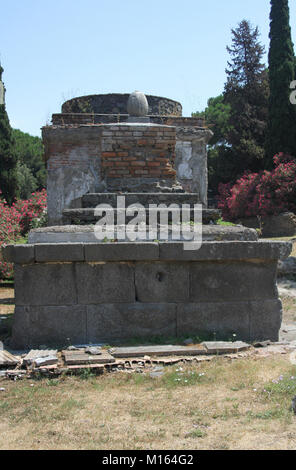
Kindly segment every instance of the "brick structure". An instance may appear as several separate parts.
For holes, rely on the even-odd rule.
[[[143,176],[146,178],[175,179],[176,173],[174,167],[176,136],[175,128],[166,126],[156,126],[128,125],[110,126],[109,129],[106,125],[102,131],[102,148],[101,159],[102,177],[107,179],[114,178],[137,178]]]

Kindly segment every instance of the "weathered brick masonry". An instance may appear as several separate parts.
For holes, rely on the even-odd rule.
[[[146,126],[122,125],[120,126],[112,126],[106,129],[106,126],[102,131],[102,151],[101,155],[102,163],[102,177],[117,178],[141,177],[164,178],[175,178],[176,172],[174,168],[176,133],[174,127],[156,126]]]

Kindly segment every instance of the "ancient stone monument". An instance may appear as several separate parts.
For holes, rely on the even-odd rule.
[[[131,95],[98,95],[76,98],[64,103],[61,114],[53,114],[52,125],[42,129],[46,153],[48,173],[48,201],[49,227],[32,230],[29,236],[29,244],[9,246],[4,249],[4,258],[15,263],[15,282],[16,304],[12,343],[14,347],[37,347],[42,344],[51,345],[104,342],[114,343],[137,337],[201,335],[210,339],[230,339],[232,335],[241,340],[277,340],[281,321],[281,306],[276,287],[277,259],[287,257],[292,249],[290,243],[258,242],[256,230],[240,227],[224,227],[214,224],[220,213],[207,209],[207,181],[206,144],[211,135],[198,119],[182,117],[182,106],[174,101],[136,92]],[[99,207],[103,204],[110,206],[118,223],[123,213],[130,222],[128,211],[116,205],[119,197],[124,197],[126,205],[142,204],[144,226],[151,211],[158,214],[160,204],[175,205],[166,224],[168,236],[163,240],[158,238],[162,222],[157,219],[157,234],[154,239],[130,241],[127,236],[98,241],[96,233]],[[187,226],[202,230],[203,243],[199,249],[185,250],[183,240],[173,240],[173,224],[176,206],[190,206]],[[202,225],[194,221],[191,208],[199,203],[203,206]]]

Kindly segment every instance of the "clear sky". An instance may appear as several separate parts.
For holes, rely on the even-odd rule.
[[[51,114],[59,112],[62,102],[75,96],[112,92],[127,93],[137,90],[174,99],[183,103],[183,116],[190,116],[191,112],[204,109],[208,98],[222,92],[225,80],[225,69],[228,57],[225,46],[231,43],[231,30],[244,18],[259,26],[262,42],[268,51],[269,16],[270,0],[77,0],[0,0],[0,56],[4,71],[3,78],[7,89],[6,102],[11,125],[33,135],[40,135],[40,127],[50,122]],[[296,46],[296,0],[289,0],[293,41]]]

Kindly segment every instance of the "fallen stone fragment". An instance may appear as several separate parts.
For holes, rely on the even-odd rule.
[[[2,392],[6,390],[6,389],[2,387],[1,386],[0,391],[2,391]]]
[[[154,367],[152,371],[151,371],[149,375],[150,375],[151,378],[160,378],[164,373],[164,368],[162,367]]]
[[[13,355],[7,351],[5,350],[0,350],[0,367],[3,366],[11,366],[18,365],[20,362],[20,358],[17,358],[19,357]]]
[[[236,353],[247,349],[250,348],[250,345],[241,341],[232,342],[220,341],[213,341],[211,342],[204,342],[202,343],[205,347],[208,354],[221,354]]]
[[[85,349],[85,353],[87,353],[93,355],[100,355],[102,354],[102,350],[101,347],[89,347]]]
[[[57,356],[54,355],[50,356],[42,357],[34,359],[33,363],[36,367],[40,367],[45,366],[57,364],[58,360]]]
[[[187,338],[189,339],[185,339],[183,342],[184,345],[189,345],[194,344],[194,342],[192,338]]]
[[[29,351],[29,353],[23,358],[23,363],[25,366],[29,366],[36,362],[36,360],[42,359],[43,358],[54,357],[56,358],[56,362],[58,361],[57,350],[43,349],[37,349],[35,350],[33,349]]]
[[[147,355],[152,356],[163,356],[198,355],[207,353],[206,348],[202,345],[198,345],[190,347],[188,346],[162,345],[157,346],[149,346],[127,347],[120,347],[112,349],[112,355],[115,357],[143,357]]]
[[[264,341],[253,343],[253,346],[256,348],[260,348],[265,347],[271,344],[271,341],[269,340],[265,340],[267,341]]]
[[[116,361],[109,353],[104,351],[99,355],[94,355],[88,354],[83,350],[77,350],[73,351],[64,350],[62,353],[66,365],[70,365],[95,364],[99,364],[112,363]]]

